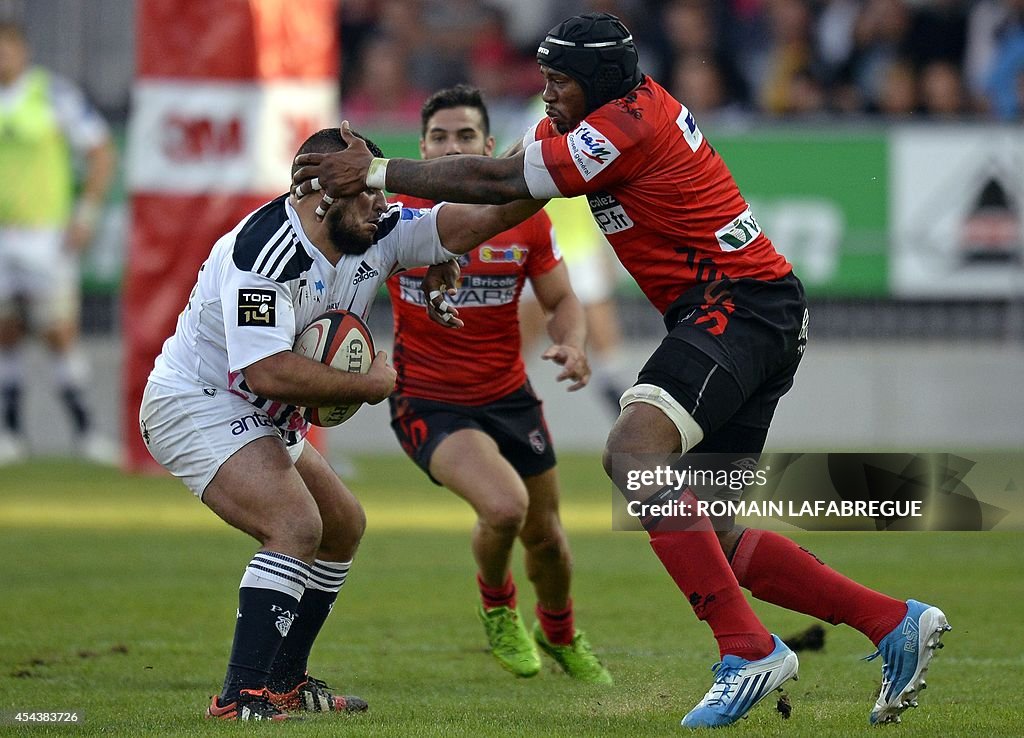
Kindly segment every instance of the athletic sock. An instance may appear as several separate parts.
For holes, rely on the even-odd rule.
[[[83,398],[82,389],[72,386],[66,386],[60,389],[60,395],[72,421],[74,432],[79,436],[88,432],[91,427],[91,417]]]
[[[708,623],[712,630],[722,656],[729,654],[756,661],[774,651],[774,641],[746,600],[723,552],[710,520],[705,517],[695,518],[687,530],[665,531],[654,530],[650,532],[651,546],[669,574],[686,597],[698,618]],[[689,490],[682,497],[695,509],[696,499]]]
[[[865,587],[830,568],[810,552],[784,536],[765,530],[747,529],[739,540],[732,558],[732,568],[740,585],[748,589],[757,598],[785,608],[813,616],[832,624],[844,623],[865,634],[875,645],[898,625],[906,615],[907,608],[905,603]]]
[[[283,640],[288,633],[294,619],[310,573],[310,566],[301,560],[273,551],[260,551],[255,555],[246,568],[239,586],[239,603],[233,643],[219,704],[224,705],[236,701],[240,689],[260,689],[265,686],[272,665]]]
[[[22,395],[22,389],[20,385],[9,384],[2,388],[2,399],[4,404],[3,413],[3,422],[5,430],[14,435],[20,435],[22,431],[21,415]]]
[[[571,598],[563,610],[555,611],[546,610],[538,603],[535,608],[535,613],[546,638],[549,643],[557,645],[567,645],[571,643],[575,633],[573,608]]]
[[[624,372],[621,371],[620,362],[617,352],[615,358],[594,358],[590,363],[592,373],[591,384],[598,389],[601,398],[616,418],[621,411],[619,401],[624,391],[632,383],[623,381]]]
[[[513,609],[516,607],[516,588],[511,574],[509,571],[503,584],[497,588],[490,587],[484,582],[479,573],[476,578],[484,608],[491,609],[504,606]]]
[[[60,389],[60,395],[71,418],[76,434],[81,435],[88,432],[92,425],[90,413],[84,399],[84,388],[89,378],[89,367],[84,355],[78,348],[62,354],[58,353],[54,355],[53,373],[55,382]]]
[[[4,428],[12,434],[19,435],[22,431],[21,415],[22,389],[24,381],[24,374],[21,349],[17,347],[0,349],[0,392],[3,402],[3,420]]]
[[[332,562],[317,560],[313,564],[307,585],[298,606],[297,615],[273,662],[267,686],[273,691],[280,693],[288,692],[304,680],[307,673],[309,654],[317,637],[330,613],[350,570],[352,561]]]

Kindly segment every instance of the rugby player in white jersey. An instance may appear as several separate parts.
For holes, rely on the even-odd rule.
[[[313,318],[327,310],[341,308],[366,317],[380,284],[402,268],[445,262],[536,213],[544,202],[522,201],[503,206],[439,204],[427,210],[388,205],[381,190],[368,188],[358,194],[332,201],[321,223],[316,217],[319,199],[281,196],[257,209],[217,241],[178,320],[176,331],[165,343],[147,383],[140,411],[140,430],[151,454],[228,524],[253,536],[261,545],[242,575],[234,640],[222,692],[213,698],[206,715],[226,719],[283,719],[296,710],[349,712],[367,709],[362,699],[337,695],[306,671],[308,654],[346,578],[366,523],[360,504],[317,451],[303,440],[309,428],[301,408],[381,402],[392,392],[396,374],[379,351],[366,375],[344,373],[291,351],[296,337]],[[325,129],[308,138],[298,153],[326,153],[346,148],[338,129]]]

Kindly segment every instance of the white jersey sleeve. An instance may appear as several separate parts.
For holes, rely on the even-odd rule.
[[[239,371],[268,356],[292,349],[296,335],[295,312],[291,293],[287,285],[256,273],[239,270],[232,264],[227,264],[220,289],[229,372]]]
[[[532,143],[538,140],[537,135],[537,129],[539,122],[531,125],[524,133],[522,139],[522,147],[524,150]]]
[[[408,208],[399,203],[393,203],[381,219],[381,224],[376,241],[381,253],[382,261],[391,263],[388,270],[388,276],[404,269],[444,262],[457,256],[443,247],[437,228],[437,213],[445,203],[440,203],[431,208]]]
[[[546,166],[543,157],[541,141],[535,141],[526,147],[524,161],[524,177],[531,195],[535,199],[549,199],[563,197]]]

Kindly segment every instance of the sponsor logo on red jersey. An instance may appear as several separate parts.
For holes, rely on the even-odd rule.
[[[742,248],[754,240],[762,232],[761,227],[748,206],[744,212],[722,228],[718,229],[715,234],[719,244],[723,251],[734,251]]]
[[[617,158],[620,153],[617,147],[597,129],[585,121],[567,135],[569,151],[576,166],[585,181],[590,181]]]
[[[525,262],[530,249],[516,244],[507,247],[499,247],[488,245],[484,246],[479,249],[479,257],[482,262],[487,263],[514,263],[520,266]]]
[[[598,226],[606,236],[633,227],[634,223],[616,198],[608,193],[602,192],[587,195],[589,207]]]

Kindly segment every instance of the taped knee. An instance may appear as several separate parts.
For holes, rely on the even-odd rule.
[[[629,405],[636,403],[642,403],[654,406],[663,412],[675,426],[680,434],[681,452],[685,453],[699,443],[704,438],[704,432],[695,419],[663,388],[650,384],[638,384],[627,389],[619,400],[620,408],[624,409]]]

